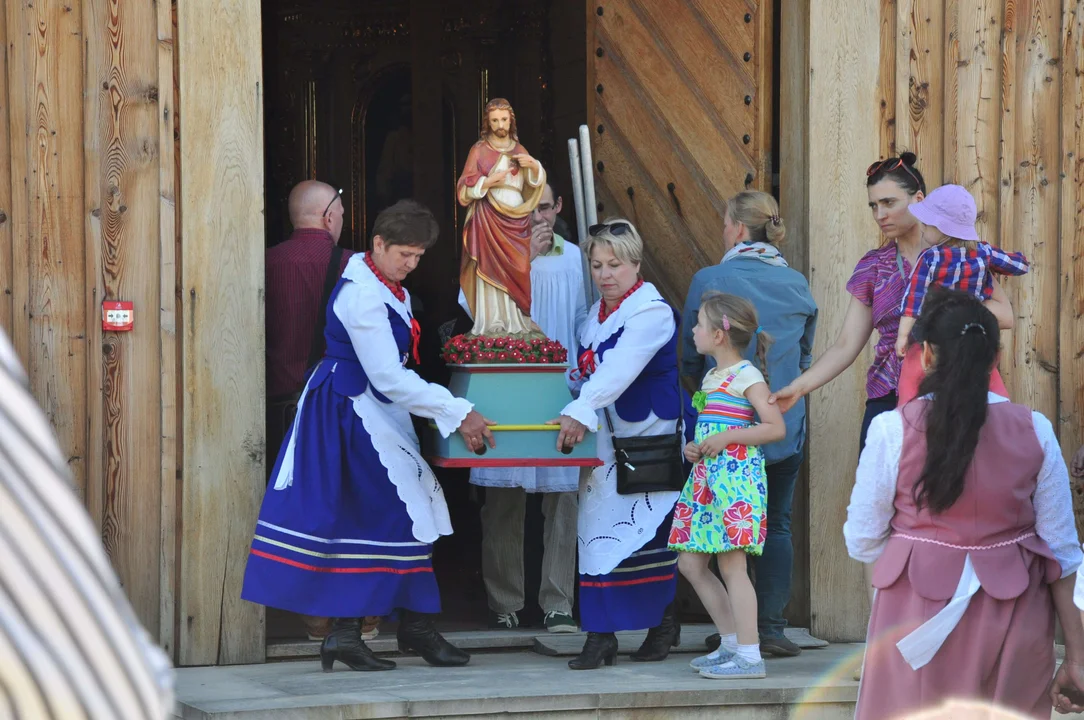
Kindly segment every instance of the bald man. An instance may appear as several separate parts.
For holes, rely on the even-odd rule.
[[[293,232],[286,241],[272,247],[266,253],[266,317],[267,391],[271,403],[287,402],[302,389],[314,339],[321,341],[316,335],[324,308],[319,307],[329,272],[328,267],[342,231],[344,210],[339,191],[322,181],[306,180],[294,187],[289,196],[288,205]],[[344,250],[332,279],[337,280],[352,253]],[[268,452],[276,451],[270,445],[273,438],[269,438]]]
[[[325,308],[321,307],[326,281],[337,282],[353,251],[343,249],[336,268],[330,268],[343,226],[344,210],[339,191],[324,182],[306,180],[295,186],[289,195],[288,208],[293,231],[287,240],[268,249],[265,256],[266,290],[265,294],[267,406],[267,470],[273,467],[288,424],[292,419],[312,355],[316,352],[322,355],[324,347],[322,332]],[[317,639],[326,634],[329,624],[325,619],[305,617],[304,621],[310,638]]]

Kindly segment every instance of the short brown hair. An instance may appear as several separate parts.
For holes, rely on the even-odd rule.
[[[381,211],[377,216],[374,224],[373,235],[382,237],[386,245],[408,245],[424,249],[432,247],[436,242],[439,232],[439,227],[431,211],[425,206],[415,200],[403,199]]]

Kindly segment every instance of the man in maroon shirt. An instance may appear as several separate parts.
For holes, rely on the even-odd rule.
[[[292,421],[299,395],[304,385],[316,334],[323,325],[323,297],[333,253],[342,232],[344,211],[339,192],[328,184],[307,179],[293,188],[288,199],[289,214],[293,231],[287,240],[267,250],[265,258],[266,286],[265,310],[268,426],[267,430],[268,472],[273,468],[288,424]],[[310,639],[319,639],[329,631],[329,619],[302,616]],[[338,266],[331,277],[337,281],[354,251],[343,249]],[[375,637],[380,618],[364,618],[365,639]],[[319,338],[319,351],[324,347],[323,339]]]
[[[289,215],[294,229],[288,240],[266,250],[266,334],[267,392],[271,403],[285,402],[302,390],[318,321],[325,308],[320,307],[332,252],[338,242],[342,230],[344,209],[338,191],[323,182],[307,180],[294,187],[289,196]],[[342,273],[352,252],[344,249],[335,280]]]

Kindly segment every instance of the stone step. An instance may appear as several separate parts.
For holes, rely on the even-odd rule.
[[[522,628],[514,630],[486,630],[447,632],[445,636],[452,644],[466,650],[504,650],[521,649],[532,650],[547,655],[577,655],[585,642],[585,633],[550,633],[537,628]],[[306,640],[268,643],[267,658],[273,660],[311,658],[319,655],[320,642]],[[682,626],[682,644],[674,652],[699,653],[706,650],[702,640],[716,630],[709,624],[690,624]],[[811,636],[806,628],[786,628],[785,635],[803,649],[825,647],[827,643]],[[394,653],[398,651],[394,630],[385,627],[377,638],[366,643],[377,653]],[[626,653],[638,648],[647,631],[618,633],[621,652]]]
[[[858,686],[851,676],[863,650],[863,645],[834,645],[793,658],[767,660],[766,679],[726,681],[703,679],[688,667],[689,654],[673,655],[662,663],[635,663],[621,657],[615,666],[580,672],[567,669],[564,658],[547,657],[524,650],[474,653],[470,665],[459,668],[433,668],[417,657],[395,657],[399,667],[392,672],[356,673],[337,663],[334,672],[324,674],[316,661],[278,662],[252,666],[185,668],[177,671],[177,717],[192,720],[338,720],[361,718],[470,718],[477,720],[524,715],[533,720],[655,720],[669,718],[704,720],[725,714],[728,720],[766,720],[770,718],[810,718],[840,720],[852,717]]]
[[[583,647],[586,634],[555,634],[535,635],[534,651],[547,656],[574,656],[579,654]],[[681,645],[671,649],[672,653],[702,654],[708,651],[703,639],[716,631],[713,625],[682,625]],[[828,643],[811,636],[808,630],[803,628],[786,628],[785,633],[786,637],[803,649],[814,649],[827,647]],[[646,631],[617,632],[620,654],[628,654],[639,648],[646,635]]]

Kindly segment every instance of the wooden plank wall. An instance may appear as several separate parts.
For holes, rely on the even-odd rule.
[[[240,600],[241,582],[253,526],[264,490],[264,236],[263,99],[259,0],[236,0],[209,11],[199,3],[178,2],[177,16],[180,153],[180,214],[183,224],[182,270],[181,379],[184,388],[183,497],[179,596],[179,661],[186,665],[264,661],[264,608]]]
[[[165,77],[172,88],[172,63],[160,69],[160,47],[172,44],[172,25],[158,26],[162,3],[122,3],[117,0],[8,0],[0,14],[0,184],[0,325],[10,334],[28,372],[32,390],[53,424],[77,489],[102,532],[102,539],[141,622],[172,651],[171,640],[160,619],[162,598],[172,596],[173,577],[160,574],[163,460],[176,452],[164,442],[163,407],[176,408],[173,385],[163,382],[163,359],[175,351],[163,322],[161,297],[174,297],[174,281],[162,282],[156,267],[174,267],[173,209],[162,205],[163,161],[172,174],[172,132],[162,133],[159,118],[166,105],[159,90]],[[128,333],[102,333],[101,301],[118,299],[135,302],[135,330]],[[161,232],[169,233],[169,243],[160,243]],[[169,473],[175,474],[175,461],[169,460]]]
[[[808,156],[809,216],[809,279],[820,310],[815,355],[822,353],[834,340],[849,299],[842,287],[850,268],[871,245],[870,221],[864,195],[864,169],[880,148],[877,82],[880,71],[876,50],[882,24],[877,6],[870,3],[848,4],[825,0],[811,0],[809,22],[809,135]],[[866,603],[860,566],[846,559],[841,531],[857,456],[857,440],[863,410],[865,370],[870,357],[859,357],[859,361],[811,400],[809,459],[810,592],[812,632],[829,640],[857,640],[864,636]]]
[[[808,186],[818,200],[809,204],[810,276],[821,309],[818,353],[835,340],[846,305],[845,282],[858,258],[880,241],[866,207],[864,169],[872,160],[906,150],[915,151],[930,188],[949,182],[965,185],[975,197],[980,213],[978,227],[983,240],[1026,253],[1033,265],[1030,275],[1005,282],[1016,312],[1016,329],[1005,334],[1001,368],[1012,396],[1053,419],[1067,457],[1084,441],[1081,416],[1084,406],[1084,142],[1084,1],[894,0],[844,6],[827,0],[812,0],[808,18],[809,66],[787,65],[783,74],[809,73],[807,138],[817,139],[800,158],[785,154],[780,163],[805,167]],[[814,633],[831,641],[863,639],[867,605],[858,566],[847,559],[841,536],[857,453],[858,425],[862,411],[865,359],[813,397],[811,436],[811,595]],[[1075,496],[1077,518],[1084,521],[1084,493],[1078,486]]]

